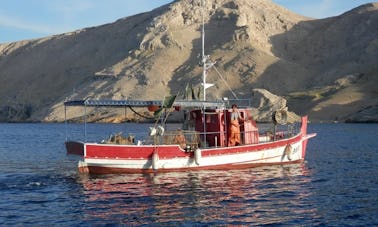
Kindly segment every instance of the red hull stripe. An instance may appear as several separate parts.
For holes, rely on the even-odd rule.
[[[108,158],[131,159],[150,159],[154,151],[157,151],[160,159],[161,158],[188,157],[191,154],[185,152],[184,150],[180,149],[178,145],[170,145],[150,146],[122,145],[112,145],[106,144],[102,145],[96,144],[86,144],[86,154],[85,158]]]
[[[154,151],[158,152],[159,158],[162,159],[169,159],[183,157],[192,157],[194,152],[186,152],[177,145],[161,145],[157,146],[149,145],[148,146],[144,145],[140,146],[132,145],[120,145],[98,144],[85,144],[85,158],[94,158],[99,159],[103,158],[112,159],[151,159]],[[281,147],[285,147],[286,145],[295,143],[301,141],[301,136],[300,134],[295,137],[288,139],[271,142],[260,144],[245,145],[241,146],[231,147],[224,147],[205,149],[202,150],[202,157],[211,156],[222,155],[226,155],[238,153],[254,152]]]

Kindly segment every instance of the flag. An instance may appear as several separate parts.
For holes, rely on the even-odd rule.
[[[170,96],[166,96],[163,101],[163,108],[171,108],[175,100],[176,96],[177,95],[174,95]]]
[[[173,96],[166,96],[163,101],[162,104],[162,105],[159,109],[154,112],[154,115],[155,119],[159,119],[162,113],[162,110],[166,108],[170,108],[172,107],[176,97],[176,95],[171,95]]]

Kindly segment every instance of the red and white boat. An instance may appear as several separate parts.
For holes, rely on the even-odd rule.
[[[293,127],[288,127],[289,130],[278,132],[274,130],[270,133],[262,132],[250,116],[250,108],[246,107],[238,108],[242,121],[240,127],[240,144],[231,145],[230,141],[231,109],[227,100],[217,101],[206,101],[206,89],[212,86],[206,82],[207,71],[215,64],[209,61],[209,56],[204,54],[204,26],[202,26],[202,58],[203,72],[202,76],[203,100],[179,101],[168,99],[164,101],[138,101],[126,100],[122,101],[106,100],[84,100],[64,102],[66,106],[148,107],[151,111],[155,107],[166,110],[177,109],[183,109],[185,114],[182,130],[168,131],[165,124],[167,115],[159,115],[162,123],[151,128],[149,135],[145,137],[146,141],[131,143],[123,138],[113,138],[106,142],[98,143],[71,141],[65,141],[68,154],[75,154],[83,156],[83,160],[79,162],[79,172],[100,174],[113,173],[141,173],[198,170],[219,170],[241,168],[247,168],[265,165],[278,165],[302,162],[305,158],[306,152],[306,147],[308,140],[317,134],[307,134],[307,117],[302,117],[301,124],[295,131]]]
[[[70,141],[65,142],[68,154],[83,155],[83,160],[79,162],[79,172],[100,174],[113,173],[141,173],[196,170],[218,170],[255,167],[265,165],[279,165],[303,162],[306,154],[306,146],[309,138],[314,137],[315,133],[307,134],[307,116],[303,117],[299,127],[288,127],[288,131],[278,131],[274,133],[260,132],[255,123],[249,116],[249,108],[239,108],[240,115],[244,120],[240,126],[241,143],[236,146],[229,146],[230,122],[231,108],[209,107],[215,103],[206,102],[195,102],[196,104],[203,103],[205,107],[190,110],[184,124],[189,126],[189,130],[183,130],[165,131],[162,126],[153,127],[143,143],[139,141],[134,142],[118,140],[114,137],[108,141],[99,143]],[[108,101],[88,100],[82,102],[86,106],[130,106],[130,101]],[[178,101],[172,104],[176,107],[192,103],[186,101]],[[149,105],[152,101],[131,101],[139,102],[138,106]],[[66,106],[81,104],[76,102],[66,102]],[[154,101],[154,105],[159,102]]]

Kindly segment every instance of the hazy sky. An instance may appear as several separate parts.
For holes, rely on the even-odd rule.
[[[0,0],[0,43],[10,42],[41,37],[73,31],[78,29],[110,23],[120,18],[139,13],[149,11],[159,6],[172,2],[172,0]],[[272,1],[287,8],[292,11],[305,16],[317,18],[321,18],[339,15],[358,6],[373,1],[355,0],[274,0]]]

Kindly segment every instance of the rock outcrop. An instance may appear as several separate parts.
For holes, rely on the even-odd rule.
[[[267,0],[221,0],[207,1],[202,9],[199,0],[179,0],[148,12],[120,19],[113,23],[33,40],[28,40],[0,45],[0,121],[61,121],[64,117],[63,101],[69,99],[159,99],[168,94],[182,94],[183,88],[188,84],[192,84],[197,89],[201,81],[201,70],[198,56],[201,52],[200,28],[203,12],[205,17],[206,52],[216,64],[214,69],[209,71],[208,82],[215,83],[213,88],[208,89],[208,99],[227,97],[250,98],[252,87],[266,89],[272,93],[285,98],[290,109],[299,114],[309,114],[311,120],[338,120],[355,119],[360,112],[378,104],[376,91],[377,77],[376,59],[378,59],[378,3],[366,4],[336,17],[316,20],[295,14]],[[67,114],[73,118],[82,113],[78,110],[70,110]],[[10,109],[19,114],[10,114]],[[376,114],[369,111],[363,113]],[[370,116],[377,120],[378,116]]]
[[[289,108],[287,105],[287,100],[282,97],[275,95],[264,89],[252,89],[252,103],[253,111],[252,113],[256,121],[261,122],[272,122],[272,114],[276,111],[286,110],[288,118],[288,122],[300,122],[300,117],[293,112],[288,110]]]

